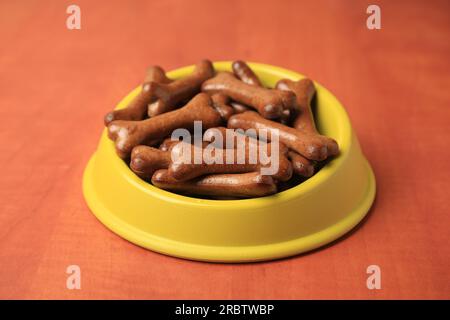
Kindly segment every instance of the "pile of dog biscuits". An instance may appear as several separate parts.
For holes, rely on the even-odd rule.
[[[296,81],[281,79],[274,88],[266,88],[247,64],[241,60],[232,63],[232,72],[216,72],[212,63],[206,59],[196,64],[194,71],[184,78],[173,80],[167,77],[163,69],[158,66],[149,67],[140,92],[125,108],[109,112],[104,119],[109,138],[114,142],[117,155],[128,163],[133,172],[156,187],[185,195],[215,199],[237,199],[267,196],[293,186],[312,176],[327,160],[339,153],[339,147],[335,140],[318,133],[314,121],[311,105],[315,90],[314,83],[307,78]],[[180,138],[183,134],[195,132],[201,124],[201,136],[190,140]]]

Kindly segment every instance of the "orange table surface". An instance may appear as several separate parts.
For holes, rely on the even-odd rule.
[[[66,29],[68,1],[0,1],[0,136],[2,173],[0,180],[0,298],[63,299],[115,298],[176,299],[333,299],[450,298],[450,146],[450,3],[446,1],[375,1],[381,8],[382,30],[367,30],[366,23],[368,1],[85,1],[75,1],[81,8],[81,30]],[[96,147],[103,125],[103,115],[142,80],[145,68],[151,64],[158,64],[169,70],[196,62],[203,58],[218,60],[240,59],[277,65],[303,73],[329,88],[346,107],[365,153],[373,167],[377,180],[377,198],[367,218],[349,235],[331,245],[307,254],[272,262],[227,265],[187,261],[158,254],[133,245],[110,232],[91,214],[82,196],[81,184],[83,169]],[[379,265],[382,273],[382,290],[369,290],[366,286],[366,267],[373,264]],[[66,268],[71,264],[80,265],[82,290],[68,290]]]

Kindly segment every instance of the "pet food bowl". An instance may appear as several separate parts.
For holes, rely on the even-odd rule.
[[[317,93],[316,123],[320,132],[335,139],[340,147],[340,154],[324,166],[317,174],[295,187],[267,197],[239,200],[213,200],[194,198],[172,193],[155,187],[136,176],[116,154],[113,142],[108,139],[105,129],[102,134],[98,148],[91,158],[85,170],[83,180],[83,192],[88,205],[97,218],[110,229],[122,237],[138,245],[160,253],[187,259],[217,262],[246,262],[268,260],[291,256],[317,248],[331,242],[348,232],[364,218],[374,200],[376,187],[373,172],[362,152],[345,110],[338,100],[325,88],[316,83]],[[279,79],[286,78],[296,80],[304,77],[295,72],[264,64],[248,63],[265,85],[273,87]],[[168,76],[174,79],[186,76],[193,71],[193,65],[169,72]],[[140,86],[127,95],[116,108],[124,108],[139,92]],[[217,71],[231,70],[231,61],[214,63]]]

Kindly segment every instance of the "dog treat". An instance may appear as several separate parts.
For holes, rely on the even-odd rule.
[[[235,76],[245,83],[255,86],[260,87],[264,87],[257,76],[245,62],[239,60],[232,63],[232,68]],[[282,103],[284,108],[280,118],[281,118],[281,122],[288,122],[293,115],[298,111],[298,108],[294,102],[295,98],[291,95],[287,95],[282,98],[286,100]],[[237,109],[242,111],[235,113],[241,113],[249,109],[242,105],[238,105]]]
[[[288,153],[288,157],[291,161],[294,173],[301,176],[306,177],[311,177],[314,173],[315,168],[314,166],[314,162],[307,159],[301,155],[293,151],[289,151]]]
[[[237,148],[223,149],[213,146],[206,150],[204,146],[200,147],[182,142],[172,147],[172,152],[182,156],[182,152],[188,148],[190,157],[186,161],[172,162],[169,167],[169,174],[175,179],[179,181],[186,181],[206,174],[229,173],[239,173],[259,171],[264,167],[269,167],[273,163],[262,164],[261,160],[259,156],[259,152],[263,153],[268,160],[273,146],[269,143],[257,144],[253,150],[256,154],[251,154],[249,143],[240,146],[241,150]],[[282,152],[278,151],[278,168],[271,175],[276,179],[282,181],[286,181],[290,179],[292,175],[292,166],[290,162]],[[199,159],[198,163],[195,162],[195,155],[203,155]]]
[[[279,140],[288,147],[307,158],[307,159],[320,161],[326,159],[328,155],[327,150],[327,144],[334,140],[330,138],[316,134],[305,133],[277,122],[266,119],[262,117],[257,113],[252,111],[248,111],[240,114],[234,115],[228,120],[228,128],[240,128],[245,130],[253,128],[254,129],[279,130]]]
[[[313,81],[305,78],[298,81],[286,79],[279,80],[274,88],[267,88],[246,62],[238,60],[231,64],[232,72],[223,71],[216,73],[210,60],[203,60],[194,67],[192,74],[176,80],[169,79],[162,68],[155,66],[148,67],[140,92],[124,109],[112,111],[106,115],[104,120],[109,138],[114,141],[116,152],[137,176],[159,188],[182,194],[220,200],[233,200],[271,195],[296,186],[312,176],[327,163],[326,158],[339,154],[339,147],[335,140],[320,134],[317,130],[311,106],[316,91]],[[197,120],[202,126],[194,126]],[[176,129],[183,130],[174,134]]]
[[[203,91],[211,94],[218,93],[222,93],[228,96],[232,99],[238,102],[254,108],[264,117],[270,119],[274,119],[278,118],[282,115],[283,109],[290,109],[291,107],[284,104],[290,104],[295,102],[295,95],[286,91],[265,88],[247,84],[238,79],[232,74],[228,72],[220,72],[215,77],[204,82],[202,86]]]
[[[240,103],[233,101],[229,103],[234,110],[235,115],[236,114],[245,112],[246,111],[251,111],[252,109]]]
[[[296,96],[297,103],[299,108],[299,112],[294,121],[293,127],[304,132],[317,133],[311,109],[310,104],[315,93],[315,89],[314,84],[310,79],[305,78],[295,82],[291,80],[287,79],[283,79],[277,82],[276,87],[278,89],[287,91],[288,90],[294,92]]]
[[[165,84],[172,82],[172,80],[166,76],[165,71],[159,66],[151,66],[146,69],[146,74],[144,79],[144,83],[153,82],[155,82]]]
[[[130,168],[134,172],[139,176],[144,179],[150,179],[155,171],[159,169],[166,169],[169,167],[171,160],[170,151],[164,151],[148,146],[140,145],[133,148],[131,155]]]
[[[167,138],[163,140],[159,146],[159,150],[164,151],[169,151],[171,147],[181,141],[177,140],[172,140],[172,138]]]
[[[232,68],[235,75],[238,78],[243,82],[247,84],[259,87],[264,87],[256,75],[246,63],[239,60],[232,63]],[[298,110],[298,108],[295,102],[295,97],[292,95],[282,95],[283,103],[283,110],[280,117],[282,123],[288,123]],[[232,106],[237,109],[235,113],[241,113],[250,109],[241,104],[235,103]]]
[[[230,99],[229,97],[223,94],[219,93],[215,94],[214,93],[211,97],[213,105],[216,110],[220,115],[225,122],[234,114],[234,109],[229,105]]]
[[[294,81],[287,79],[280,80],[276,85],[277,88],[281,90],[289,90],[295,93],[296,98],[299,111],[293,123],[293,127],[304,132],[314,134],[319,134],[316,128],[311,108],[311,102],[316,91],[313,81],[306,78],[298,81]],[[333,156],[339,154],[339,149],[334,140],[329,140],[327,144],[328,154],[329,156]]]
[[[257,172],[228,174],[218,174],[210,175],[187,181],[181,182],[175,179],[169,174],[168,170],[162,169],[155,172],[151,180],[153,185],[162,189],[194,195],[200,195],[224,197],[234,197],[243,198],[260,197],[270,195],[276,193],[277,188],[272,177],[268,176],[264,176]]]
[[[239,143],[243,143],[246,145],[252,144],[263,143],[263,141],[259,141],[254,137],[248,135],[242,134],[235,130],[228,129],[224,127],[216,127],[214,128],[210,128],[205,131],[203,135],[203,141],[212,143],[215,147],[224,149],[227,148],[236,148]],[[242,136],[244,141],[237,139]],[[231,142],[227,143],[227,139],[231,139]],[[221,139],[217,140],[217,137],[221,137]]]
[[[219,125],[222,120],[218,112],[213,109],[211,98],[206,93],[200,93],[194,97],[191,101],[182,108],[169,112],[141,121],[129,121],[119,120],[111,122],[108,127],[108,134],[111,140],[115,141],[116,150],[119,156],[125,159],[130,155],[132,149],[137,145],[146,144],[151,140],[162,139],[172,134],[175,129],[182,128],[192,130],[195,121],[201,121],[202,125],[205,129]]]
[[[203,136],[203,140],[207,142],[214,142],[214,137],[217,135],[221,135],[219,136],[223,137],[223,144],[225,144],[225,141],[227,133],[227,129],[226,127],[218,126],[220,127],[215,127],[207,129],[204,133]],[[225,145],[223,145],[219,147],[225,148]]]
[[[238,60],[233,62],[231,66],[233,70],[234,75],[242,81],[250,85],[258,87],[264,87],[258,77],[248,65],[243,61]],[[283,103],[284,108],[280,116],[281,122],[285,124],[289,122],[291,118],[295,115],[299,108],[293,103],[288,101],[287,103]],[[241,113],[250,110],[250,109],[242,104],[236,102],[232,102],[232,106],[235,110],[235,113]],[[293,97],[289,97],[286,99],[293,99]]]
[[[207,142],[213,145],[214,147],[223,149],[230,148],[230,147],[234,148],[235,144],[232,146],[227,145],[226,141],[227,137],[227,128],[223,127],[214,127],[206,130],[203,135],[203,141]]]
[[[167,78],[164,71],[161,67],[157,66],[150,66],[147,70],[145,79],[140,92],[128,105],[126,108],[112,111],[106,114],[104,118],[104,123],[106,126],[111,122],[115,120],[131,120],[135,121],[142,120],[146,117],[148,105],[153,97],[153,91],[151,88],[150,82],[160,83],[165,84],[171,82],[171,80]]]
[[[232,69],[237,78],[238,78],[245,83],[251,85],[255,86],[262,87],[262,85],[259,79],[250,67],[244,62],[240,60],[232,62]]]
[[[227,128],[223,127],[216,127],[214,128],[210,128],[205,131],[203,137],[203,141],[212,142],[215,147],[220,148],[237,148],[238,144],[243,143],[247,146],[251,144],[260,144],[267,143],[267,136],[263,139],[255,129],[254,134],[250,135],[246,134],[246,132]],[[279,153],[286,156],[289,150],[283,143],[279,142]],[[226,141],[230,136],[231,133],[232,142],[231,146],[227,145]],[[216,141],[216,136],[222,137],[222,141]],[[238,137],[243,137],[244,141],[238,139]]]
[[[310,105],[315,92],[314,83],[309,79],[305,78],[296,82],[288,79],[281,80],[276,84],[276,88],[282,90],[288,90],[294,92],[296,96],[297,110],[293,109],[284,109],[281,118],[281,122],[285,124],[289,123],[291,117],[295,115],[294,128],[304,131],[317,134],[318,133],[316,129]],[[289,157],[293,165],[294,172],[299,175],[309,177],[314,174],[314,163],[294,151],[289,151]],[[249,84],[261,86],[260,81],[250,68],[243,61],[238,61],[231,64],[235,75],[243,81]],[[331,155],[337,154],[336,148],[337,144],[331,143],[328,146]],[[294,104],[285,104],[291,106]],[[235,112],[239,113],[243,112]]]
[[[189,76],[179,79],[167,84],[155,82],[151,82],[151,89],[153,92],[153,101],[148,106],[148,114],[150,118],[160,114],[173,110],[177,104],[190,98],[200,91],[201,86],[204,81],[214,76],[214,68],[212,64],[209,60],[203,60],[197,64],[193,73]]]

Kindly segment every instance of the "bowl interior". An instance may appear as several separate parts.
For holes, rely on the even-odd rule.
[[[316,93],[315,121],[320,133],[332,137],[338,142],[340,149],[340,154],[331,160],[312,177],[298,185],[270,196],[258,198],[234,200],[215,200],[196,198],[177,194],[157,188],[136,176],[129,168],[125,162],[115,155],[113,142],[109,140],[111,159],[124,176],[128,180],[137,188],[153,197],[158,197],[173,202],[189,206],[209,207],[214,206],[228,206],[257,207],[264,206],[269,203],[272,205],[279,201],[285,201],[306,194],[320,185],[336,172],[348,153],[351,142],[352,131],[348,116],[340,102],[326,89],[315,81]],[[248,63],[261,80],[265,86],[274,87],[277,81],[284,78],[295,80],[305,78],[301,74],[278,67],[257,63]],[[170,78],[175,79],[185,77],[193,71],[194,66],[188,66],[166,73]],[[118,104],[117,109],[123,108],[141,91],[139,86]],[[217,71],[231,71],[231,61],[214,62],[214,66]],[[106,129],[103,133],[102,139],[107,139]]]

